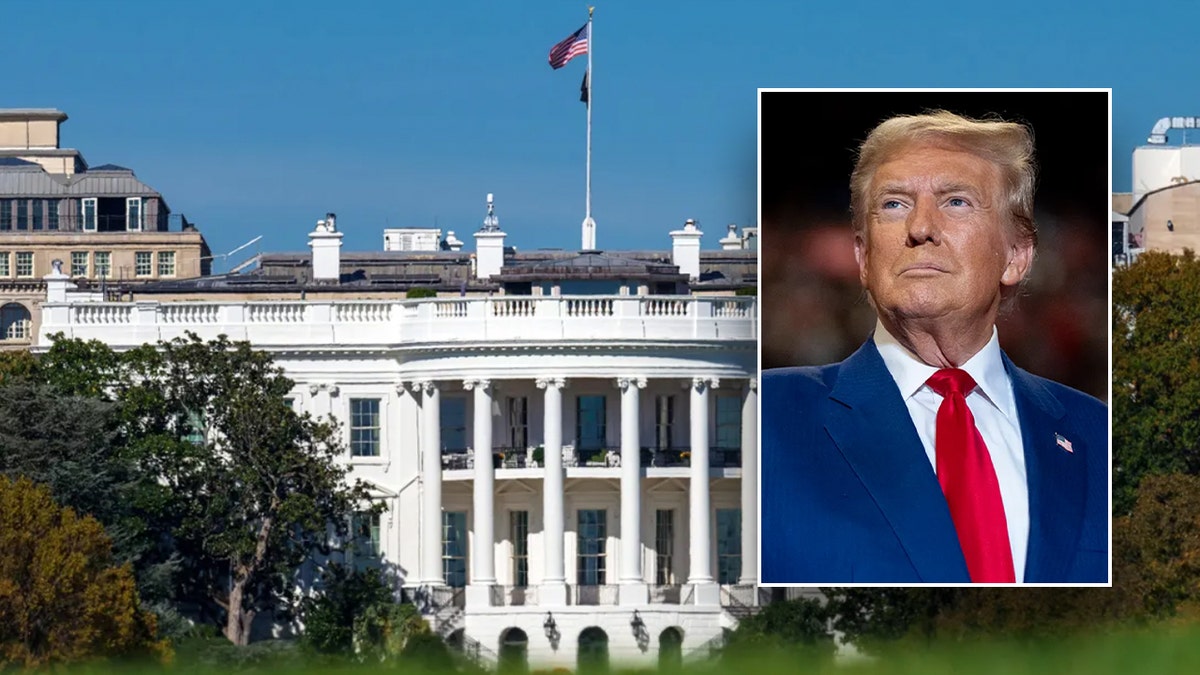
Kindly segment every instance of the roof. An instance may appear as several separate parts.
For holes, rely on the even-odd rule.
[[[137,179],[132,170],[109,164],[73,174],[50,174],[35,163],[19,160],[0,163],[0,196],[50,197],[123,196],[162,197],[158,191]]]
[[[0,109],[0,121],[27,120],[55,120],[59,122],[65,121],[68,117],[65,113],[59,110],[51,108],[11,108],[9,109]]]
[[[694,290],[729,290],[757,285],[757,251],[702,251],[700,257],[701,277],[690,282],[671,261],[671,252],[657,251],[622,252],[610,254],[597,251],[569,252],[544,250],[508,254],[500,276],[485,280],[473,277],[473,253],[465,251],[387,251],[342,253],[340,257],[340,278],[336,281],[314,281],[311,277],[311,253],[284,253],[262,254],[257,269],[244,274],[230,274],[146,283],[137,287],[140,294],[316,292],[333,293],[403,292],[418,287],[447,292],[479,293],[499,290],[505,282],[546,281],[573,279],[633,279],[687,284]]]
[[[593,250],[580,252],[569,256],[508,264],[501,269],[500,276],[501,281],[528,281],[570,279],[636,279],[683,280],[677,265],[655,260],[641,260]]]
[[[34,170],[41,171],[41,166],[35,162],[22,159],[18,157],[0,157],[0,167],[33,167]]]

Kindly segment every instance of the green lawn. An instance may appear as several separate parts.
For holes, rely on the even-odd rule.
[[[869,659],[813,664],[796,655],[759,653],[741,662],[708,663],[682,669],[681,673],[747,675],[809,673],[847,675],[1089,675],[1190,675],[1200,672],[1200,627],[1163,627],[1109,635],[1097,633],[1060,640],[1029,643],[999,642],[977,642],[919,647],[912,644],[895,645],[886,652]],[[401,663],[371,666],[320,659],[305,655],[290,642],[265,642],[239,650],[216,639],[178,644],[176,661],[171,667],[132,667],[128,664],[95,664],[78,666],[64,670],[69,675],[115,675],[119,673],[175,673],[179,675],[231,675],[239,673],[356,673],[360,675],[379,672],[429,673],[417,664]]]

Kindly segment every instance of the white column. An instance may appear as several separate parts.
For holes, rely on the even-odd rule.
[[[564,378],[544,378],[537,380],[537,387],[545,390],[544,409],[544,433],[543,437],[545,468],[543,491],[543,536],[544,572],[542,585],[539,591],[539,604],[547,606],[566,606],[566,587],[564,549],[564,475],[562,457],[562,389],[567,385]]]
[[[690,477],[689,492],[690,522],[689,535],[690,539],[689,574],[688,583],[694,586],[694,596],[696,604],[712,605],[719,604],[719,589],[712,575],[712,532],[710,510],[708,409],[709,405],[709,390],[717,385],[717,379],[697,377],[690,382]]]
[[[648,587],[643,577],[642,562],[642,547],[640,523],[641,515],[641,480],[639,422],[639,390],[646,386],[645,378],[635,377],[625,377],[617,379],[617,386],[621,392],[621,440],[620,455],[621,467],[620,490],[621,496],[620,537],[619,604],[623,606],[640,606],[648,603]]]
[[[466,380],[463,387],[474,392],[473,436],[474,468],[473,502],[474,508],[474,535],[472,551],[473,563],[473,577],[467,591],[466,604],[474,606],[491,606],[491,587],[496,583],[495,566],[494,523],[494,479],[492,413],[492,392],[490,380]]]
[[[432,381],[414,382],[414,390],[423,392],[421,408],[422,492],[421,563],[419,573],[421,585],[444,585],[442,566],[442,477],[440,425],[440,394],[437,384]]]
[[[758,475],[758,444],[757,411],[758,405],[757,378],[750,378],[744,390],[741,423],[742,430],[741,439],[741,553],[742,567],[738,583],[744,585],[756,585],[758,580],[757,576],[758,554],[758,515],[757,511]]]

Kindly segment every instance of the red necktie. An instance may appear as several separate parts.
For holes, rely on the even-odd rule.
[[[936,416],[936,472],[951,513],[972,582],[977,583],[1011,583],[1015,581],[1014,569],[1005,513],[997,479],[988,450],[977,428],[965,398],[977,385],[972,377],[962,369],[940,369],[926,383],[944,397]]]

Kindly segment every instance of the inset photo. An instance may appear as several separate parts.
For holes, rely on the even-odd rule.
[[[759,182],[761,341],[760,580],[763,585],[1111,585],[1111,469],[1109,328],[1111,90],[759,90]]]

